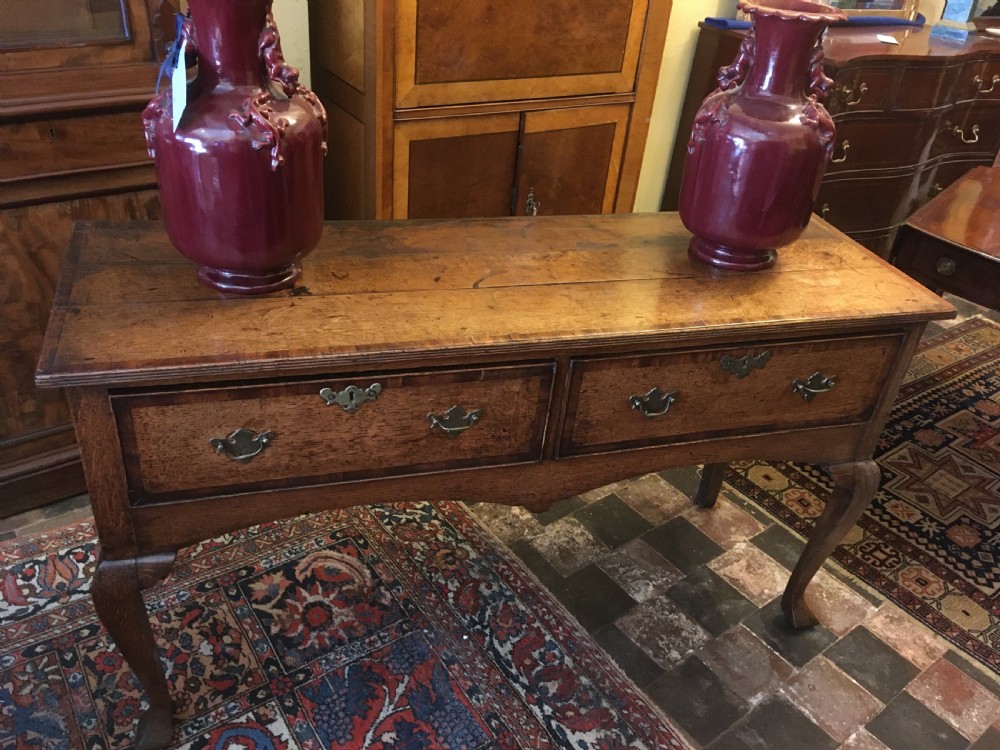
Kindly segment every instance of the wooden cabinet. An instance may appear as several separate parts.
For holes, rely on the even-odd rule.
[[[337,3],[310,1],[312,83],[330,114],[330,151],[326,166],[327,218],[446,218],[535,214],[605,213],[632,209],[670,6],[666,0],[618,0],[590,5],[561,0],[542,5],[524,0],[347,0]]]
[[[1000,149],[1000,44],[983,36],[973,36],[964,44],[937,39],[931,28],[898,30],[884,28],[901,43],[893,47],[876,41],[870,28],[838,28],[829,30],[824,44],[826,73],[835,80],[827,106],[836,121],[837,136],[833,154],[816,201],[816,212],[885,258],[899,227],[914,211],[976,165],[991,165]],[[669,211],[677,206],[687,140],[694,114],[702,98],[715,87],[714,72],[735,57],[743,32],[723,31],[702,25],[662,206]]]
[[[115,0],[87,3],[56,0],[46,4],[17,3],[5,14],[0,34],[0,351],[0,388],[0,518],[85,490],[79,454],[63,393],[36,390],[33,378],[58,271],[75,219],[125,220],[155,218],[158,214],[153,167],[147,155],[140,114],[155,84],[159,63],[174,28],[174,5],[167,1]]]

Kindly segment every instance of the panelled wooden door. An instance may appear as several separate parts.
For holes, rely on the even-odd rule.
[[[610,213],[613,209],[630,108],[622,104],[511,113],[413,120],[397,123],[395,137],[394,218],[458,218],[537,214],[583,214]]]

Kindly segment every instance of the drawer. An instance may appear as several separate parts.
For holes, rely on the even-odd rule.
[[[0,180],[21,178],[42,174],[73,171],[148,161],[144,134],[140,113],[131,111],[106,115],[64,117],[0,125]]]
[[[1000,59],[970,61],[963,66],[956,89],[955,102],[990,100],[1000,102]]]
[[[1000,308],[1000,261],[950,244],[908,228],[903,228],[909,241],[899,242],[899,252],[894,262],[900,269],[933,289],[944,290],[983,305]]]
[[[561,455],[572,455],[811,426],[866,421],[872,413],[901,340],[897,335],[767,344],[744,347],[665,353],[659,355],[573,360],[568,411],[560,449]],[[807,400],[793,390],[793,381],[807,382],[817,372],[836,381],[829,390],[814,380],[816,394]],[[723,362],[740,362],[743,357],[757,357],[763,366],[735,375],[736,366],[725,369]],[[668,402],[654,393],[646,407],[639,402],[655,388],[674,397],[666,411],[658,416],[643,415],[644,407],[655,414]]]
[[[476,466],[533,461],[541,457],[554,364],[307,380],[264,385],[116,394],[112,398],[121,436],[132,503],[177,499],[195,491],[230,492],[400,475]],[[457,405],[460,417],[478,409],[476,420],[448,420],[445,415]],[[223,441],[240,428],[248,432],[234,438],[239,445],[227,447]],[[439,425],[431,425],[430,414],[438,416]]]
[[[978,153],[995,155],[1000,147],[1000,104],[987,102],[958,104],[941,115],[941,126],[933,142],[931,152],[932,157],[949,154],[967,154]]]
[[[939,126],[938,118],[934,116],[906,115],[883,116],[875,115],[863,115],[838,121],[836,125],[836,139],[831,161],[827,168],[827,174],[862,169],[878,169],[911,166],[926,161],[926,152]]]
[[[892,66],[860,66],[845,68],[835,74],[834,85],[826,105],[829,112],[835,115],[840,113],[879,110],[884,110],[890,106],[896,72],[896,68]]]
[[[851,233],[885,230],[902,223],[910,214],[919,202],[919,187],[922,174],[915,171],[909,171],[902,174],[853,176],[847,177],[829,176],[822,182],[816,204],[816,213],[842,231]]]
[[[892,109],[896,111],[932,109],[951,105],[952,93],[961,74],[962,66],[958,64],[945,65],[939,64],[911,64],[901,65],[899,83],[895,95]]]

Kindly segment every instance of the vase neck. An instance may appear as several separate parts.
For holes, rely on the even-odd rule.
[[[260,85],[263,79],[263,64],[260,57],[259,41],[272,0],[189,0],[199,61],[199,78],[205,87],[214,88],[221,85],[234,87]]]
[[[758,92],[772,96],[787,98],[804,98],[809,86],[812,57],[816,43],[827,25],[821,21],[791,19],[773,16],[759,16],[754,18],[755,50],[744,85],[744,91]]]

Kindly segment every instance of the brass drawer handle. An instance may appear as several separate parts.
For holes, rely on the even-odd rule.
[[[537,216],[541,203],[536,198],[533,191],[533,188],[529,188],[529,190],[526,201],[525,208],[526,215]]]
[[[665,415],[676,400],[678,395],[677,391],[671,392],[663,392],[658,387],[654,387],[643,396],[632,395],[628,400],[633,410],[638,410],[645,418],[653,418]]]
[[[973,80],[973,81],[977,88],[977,92],[981,94],[985,94],[993,92],[1000,80],[1000,74],[994,74],[991,80],[991,84],[989,88],[983,88],[983,77],[980,75],[976,75]]]
[[[946,121],[945,126],[950,132],[961,140],[964,144],[973,144],[979,142],[979,136],[980,126],[974,123],[971,127],[972,138],[968,138],[963,127],[957,125],[953,126],[951,122]]]
[[[719,362],[723,371],[735,375],[737,379],[744,379],[753,369],[762,369],[771,357],[771,351],[764,351],[757,355],[752,355],[748,354],[742,357],[734,358],[724,354]]]
[[[482,418],[482,409],[477,408],[466,412],[460,405],[455,405],[441,415],[431,413],[427,415],[431,430],[438,429],[449,437],[454,438],[477,423]]]
[[[817,371],[810,376],[807,380],[796,379],[792,381],[792,386],[793,392],[801,396],[804,401],[809,402],[817,395],[831,391],[836,384],[836,378],[824,376],[821,372]]]
[[[845,139],[841,146],[841,150],[842,156],[839,158],[832,158],[830,163],[841,163],[846,162],[850,146],[849,141]]]
[[[823,203],[820,210],[820,215],[822,219],[827,220],[831,211],[830,205],[827,203]]]
[[[225,438],[214,438],[210,440],[210,444],[217,454],[221,454],[232,460],[243,463],[248,462],[263,451],[272,440],[276,437],[276,433],[272,431],[258,433],[242,427],[235,430]]]
[[[365,402],[376,400],[382,389],[381,383],[374,383],[368,387],[363,389],[353,385],[348,386],[339,392],[328,387],[322,388],[319,392],[319,396],[325,401],[327,406],[339,405],[348,413],[356,413]]]
[[[948,258],[939,258],[936,263],[936,270],[938,274],[948,277],[953,275],[958,267],[954,259]]]
[[[842,86],[840,89],[841,100],[845,106],[853,106],[859,104],[869,89],[867,83],[863,82],[859,84],[857,96],[853,101],[851,97],[854,93],[854,89]]]

